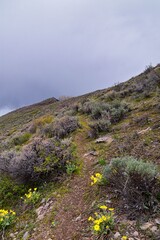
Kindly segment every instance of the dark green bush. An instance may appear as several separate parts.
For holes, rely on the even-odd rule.
[[[126,157],[112,159],[111,163],[105,167],[104,171],[104,175],[109,185],[111,186],[112,190],[116,190],[121,197],[122,197],[125,202],[124,206],[128,209],[133,211],[134,213],[139,214],[146,211],[155,211],[158,204],[157,197],[160,191],[160,182],[158,178],[158,172],[157,168],[153,163],[145,162],[141,160],[138,160],[130,156]]]
[[[29,140],[32,135],[29,133],[24,133],[24,134],[14,137],[13,140],[12,140],[15,146],[24,144],[25,143]]]
[[[11,206],[12,205],[17,201],[19,200],[21,196],[23,196],[26,191],[26,187],[23,185],[18,185],[11,179],[7,176],[3,174],[3,176],[1,173],[0,182],[0,208],[4,208],[9,205]]]

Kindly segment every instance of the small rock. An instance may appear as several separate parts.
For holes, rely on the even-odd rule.
[[[136,230],[133,234],[134,237],[138,237],[139,234]]]
[[[29,232],[26,232],[23,236],[23,240],[27,240],[29,237]]]
[[[156,233],[158,229],[157,226],[153,226],[150,230],[154,233],[155,231]]]
[[[149,127],[146,129],[142,130],[137,133],[140,134],[144,134],[149,131],[151,131],[151,128]]]
[[[15,238],[15,234],[13,233],[11,233],[10,236],[11,238]]]
[[[160,225],[160,219],[156,218],[158,219],[155,219],[156,224]]]
[[[117,239],[121,236],[119,232],[116,232],[114,235],[114,239]]]
[[[50,237],[48,240],[52,240]]]
[[[112,137],[108,136],[104,136],[102,137],[101,137],[95,140],[95,143],[104,143],[105,142],[109,144],[113,142],[113,141]]]
[[[81,220],[81,215],[79,215],[75,220],[76,222]]]
[[[88,157],[89,155],[94,156],[98,156],[98,153],[95,151],[91,151],[89,152],[85,154],[84,153],[84,157]]]
[[[45,208],[49,208],[50,204],[48,201],[45,206]]]
[[[41,202],[41,204],[43,204],[47,201],[46,200],[44,197]]]
[[[143,230],[146,230],[152,226],[153,224],[154,223],[147,222],[145,223],[140,227],[142,231]]]

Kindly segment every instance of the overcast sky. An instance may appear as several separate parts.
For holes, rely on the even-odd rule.
[[[99,89],[105,88],[119,82],[127,80],[144,70],[146,66],[150,64],[155,65],[160,62],[160,0],[119,0],[115,1],[111,0],[0,0],[0,115],[11,108],[16,108],[36,102],[51,97],[58,97],[63,95],[70,96],[75,96]]]

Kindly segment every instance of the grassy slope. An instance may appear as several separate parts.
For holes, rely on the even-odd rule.
[[[152,232],[148,231],[145,233],[139,229],[139,226],[135,223],[130,224],[119,210],[118,203],[111,194],[110,192],[102,189],[90,187],[90,175],[95,172],[102,171],[103,167],[98,162],[99,159],[103,159],[108,163],[112,158],[117,156],[130,155],[160,164],[159,150],[160,148],[160,113],[159,98],[157,90],[153,90],[148,96],[144,95],[143,87],[139,92],[133,86],[141,85],[143,86],[143,82],[151,76],[149,75],[155,75],[160,78],[160,72],[159,68],[154,68],[151,72],[141,74],[125,83],[120,84],[112,88],[102,90],[82,96],[76,98],[72,98],[61,102],[51,102],[43,104],[38,104],[15,111],[0,118],[0,135],[1,143],[7,142],[6,145],[1,146],[1,151],[8,148],[5,146],[13,147],[8,144],[17,133],[25,132],[28,126],[36,119],[49,115],[54,116],[56,112],[67,111],[75,104],[82,103],[87,99],[93,99],[97,101],[105,98],[107,93],[112,98],[113,93],[126,92],[120,99],[120,101],[126,101],[132,110],[118,123],[111,126],[109,135],[113,140],[111,144],[105,143],[96,144],[94,139],[87,139],[87,132],[89,128],[90,119],[87,115],[77,114],[83,128],[72,134],[73,140],[77,147],[77,152],[79,157],[80,173],[66,179],[60,183],[49,183],[40,188],[41,195],[47,199],[53,199],[51,210],[46,215],[42,221],[35,223],[36,215],[33,209],[23,209],[23,206],[19,205],[21,201],[14,208],[18,213],[19,219],[14,227],[9,229],[5,239],[13,239],[8,236],[12,232],[18,232],[15,239],[20,239],[27,230],[30,235],[29,239],[55,239],[59,240],[64,239],[96,239],[89,230],[87,219],[90,214],[96,209],[96,205],[100,202],[104,203],[107,199],[106,194],[111,202],[110,205],[116,209],[116,216],[122,223],[117,225],[115,232],[119,231],[122,235],[126,235],[130,236],[135,230],[139,232],[139,239],[158,239]],[[86,155],[84,154],[94,150],[98,156]],[[56,221],[57,225],[53,227],[52,221]],[[41,205],[40,201],[36,206],[36,208]],[[156,218],[158,215],[148,217]],[[107,98],[109,102],[113,100]],[[117,93],[114,98],[117,98]],[[141,132],[143,130],[147,131]]]

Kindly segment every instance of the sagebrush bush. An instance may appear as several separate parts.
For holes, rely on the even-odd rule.
[[[160,182],[158,178],[158,172],[157,168],[153,163],[145,162],[141,160],[134,159],[131,155],[126,157],[116,158],[112,159],[110,164],[105,167],[104,171],[104,175],[108,183],[114,189],[118,192],[120,196],[122,196],[125,201],[126,205],[124,205],[127,209],[134,210],[132,211],[139,214],[146,211],[154,211],[158,203],[157,197],[159,193],[160,189]]]
[[[72,151],[72,147],[71,144],[63,142],[57,139],[52,139],[44,140],[40,138],[37,138],[29,144],[23,147],[21,152],[13,152],[15,153],[10,152],[6,153],[3,157],[2,161],[0,161],[0,169],[8,174],[19,183],[40,182],[45,179],[52,177],[55,178],[61,174],[66,171],[66,161],[70,161],[74,159]]]
[[[59,119],[55,120],[52,126],[52,136],[56,136],[58,138],[62,138],[66,137],[72,132],[73,132],[80,126],[76,117],[70,116],[65,116]]]
[[[106,119],[107,120],[103,119],[102,119],[95,121],[90,124],[89,125],[91,129],[90,130],[88,133],[88,135],[90,138],[94,138],[98,137],[99,133],[106,132],[108,132],[110,127],[111,123],[110,121]]]
[[[110,103],[98,102],[94,101],[96,102],[90,101],[92,102],[87,102],[84,106],[83,112],[87,113],[88,114],[92,117],[93,121],[89,125],[91,129],[88,134],[90,136],[88,137],[94,138],[98,136],[99,134],[100,133],[109,131],[111,123],[112,124],[114,124],[120,121],[125,115],[129,110],[129,108],[126,103],[123,103],[117,100],[116,100]],[[87,106],[87,111],[86,109]]]

